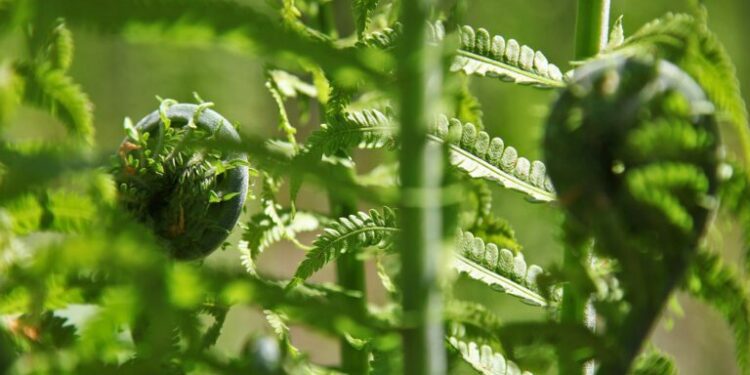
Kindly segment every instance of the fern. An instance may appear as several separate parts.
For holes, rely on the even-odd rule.
[[[389,118],[380,111],[373,109],[368,110],[344,112],[340,121],[334,121],[328,124],[323,124],[320,130],[313,132],[308,141],[308,149],[315,154],[333,155],[340,150],[344,150],[351,147],[370,148],[379,148],[391,146],[395,144],[394,136],[396,129]]]
[[[319,236],[315,241],[312,248],[298,267],[293,278],[288,285],[287,289],[294,288],[324,266],[346,252],[365,247],[376,246],[387,249],[392,243],[392,234],[397,231],[395,214],[392,209],[385,207],[382,214],[376,210],[370,210],[368,214],[362,212],[342,218],[330,226],[324,229],[324,233]]]
[[[521,45],[514,39],[506,39],[499,35],[491,36],[486,29],[480,28],[475,31],[471,26],[466,25],[459,28],[459,35],[460,45],[451,66],[451,71],[461,71],[468,75],[476,75],[486,77],[497,78],[503,81],[543,88],[558,88],[565,87],[566,83],[562,73],[556,65],[549,62],[545,55],[541,51],[536,51],[525,45]],[[392,49],[399,40],[401,26],[397,24],[393,27],[369,34],[361,41],[361,45],[371,46],[383,49]],[[441,22],[427,24],[430,30],[430,39],[435,42],[441,42],[445,36],[445,29]]]
[[[297,212],[293,214],[290,212],[284,212],[279,215],[278,221],[273,219],[268,213],[260,213],[253,216],[249,221],[243,233],[243,240],[239,243],[238,247],[241,253],[241,262],[249,272],[255,273],[255,263],[258,256],[267,248],[273,244],[286,238],[291,239],[295,238],[297,233],[313,231],[319,228],[321,224],[321,218],[311,213],[303,212]]]
[[[650,347],[636,358],[633,369],[630,373],[632,375],[677,375],[678,373],[673,358],[663,353],[652,347]]]
[[[460,273],[464,273],[471,278],[482,282],[501,292],[514,296],[531,305],[546,307],[550,304],[539,292],[539,287],[537,283],[537,277],[544,272],[539,266],[535,265],[528,266],[521,252],[514,255],[509,249],[500,249],[493,243],[486,243],[480,238],[474,236],[471,232],[463,231],[457,236],[457,246],[458,250],[454,262],[454,266]]]
[[[701,86],[709,98],[725,115],[735,127],[735,132],[742,142],[745,160],[750,160],[750,134],[745,127],[748,121],[746,106],[740,91],[740,87],[735,68],[728,54],[715,35],[707,27],[705,13],[698,16],[668,13],[664,16],[646,24],[625,40],[622,45],[608,50],[609,53],[646,53],[666,59],[678,65],[695,79]]]
[[[735,273],[724,264],[719,256],[706,250],[697,251],[696,257],[689,267],[684,287],[691,295],[713,306],[724,318],[731,327],[734,334],[736,355],[737,361],[744,373],[750,372],[750,298],[747,291],[742,282]]]
[[[353,0],[353,7],[356,15],[355,20],[357,34],[360,38],[365,32],[370,22],[372,14],[377,7],[380,0]]]
[[[535,201],[546,202],[553,201],[555,197],[554,190],[549,179],[546,175],[546,166],[540,161],[529,162],[525,157],[519,157],[515,148],[505,145],[503,140],[499,137],[491,138],[485,131],[477,131],[477,127],[470,123],[463,123],[456,119],[449,120],[444,116],[439,116],[430,136],[434,141],[447,143],[451,152],[450,160],[453,165],[475,178],[484,178],[495,182],[506,188],[524,193]]]
[[[80,87],[73,82],[62,70],[54,69],[47,65],[38,66],[27,64],[17,64],[17,71],[25,83],[24,91],[24,101],[46,110],[65,124],[70,132],[87,143],[91,143],[94,131],[93,124],[92,106],[87,95],[82,92]]]
[[[478,373],[486,375],[532,375],[527,371],[522,372],[516,363],[506,359],[503,355],[495,351],[488,345],[479,345],[474,341],[465,342],[461,337],[449,336],[447,341],[450,346],[461,355],[462,359],[472,366]]]
[[[545,55],[539,51],[535,51],[526,45],[521,45],[514,39],[506,39],[499,35],[491,36],[486,29],[480,28],[475,31],[472,27],[464,25],[459,30],[460,47],[450,70],[456,71],[462,71],[467,74],[498,78],[504,81],[543,88],[555,88],[564,87],[565,83],[562,73],[556,65],[549,63]]]

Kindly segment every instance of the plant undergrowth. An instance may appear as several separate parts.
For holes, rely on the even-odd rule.
[[[747,239],[750,232],[750,183],[745,169],[750,158],[747,112],[731,59],[708,26],[706,10],[696,6],[692,13],[666,15],[625,35],[622,16],[610,28],[608,0],[580,1],[576,59],[564,71],[538,50],[482,27],[462,24],[460,9],[431,1],[354,0],[349,15],[332,11],[332,1],[272,0],[262,8],[223,0],[0,0],[0,37],[20,38],[25,44],[0,56],[0,127],[14,126],[16,108],[27,105],[41,109],[65,126],[66,136],[53,143],[0,137],[0,372],[12,374],[153,374],[157,373],[346,374],[537,373],[676,374],[674,359],[650,343],[650,331],[675,292],[682,291],[715,308],[732,330],[738,369],[750,375],[750,296],[747,291],[750,248],[745,242],[741,266],[731,264],[705,233],[717,231],[716,215],[736,218]],[[250,118],[224,119],[220,102],[181,103],[161,97],[139,123],[126,118],[119,148],[103,151],[94,146],[94,103],[69,73],[77,33],[109,35],[136,43],[174,43],[197,49],[218,47],[267,61],[262,78],[278,114],[277,134],[263,139],[242,127]],[[481,106],[466,83],[471,78],[556,92],[544,132],[544,160],[530,160],[483,121]],[[564,257],[562,264],[541,264],[516,236],[513,223],[492,200],[494,190],[513,190],[514,198],[555,210]],[[248,305],[263,311],[266,331],[254,333],[237,355],[216,349],[229,309]],[[470,282],[538,311],[537,319],[505,322],[487,305],[466,299],[458,283]],[[301,325],[339,340],[342,361],[333,365],[317,364],[295,344],[289,325]],[[271,276],[257,261],[284,240],[304,254],[290,280]],[[366,295],[365,264],[373,264],[388,301],[376,306]],[[303,186],[327,196],[330,210],[312,209],[296,199]],[[205,265],[201,260],[218,248],[228,250],[238,267],[225,269]],[[361,173],[358,149],[384,155],[370,172]],[[316,283],[310,278],[330,263],[336,265],[337,283]],[[354,23],[350,35],[339,35],[342,18]],[[311,118],[317,127],[305,137],[299,126]],[[71,319],[70,308],[88,311],[83,319]],[[737,150],[721,142],[738,138]]]

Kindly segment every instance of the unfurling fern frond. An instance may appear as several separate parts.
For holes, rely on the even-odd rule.
[[[392,235],[398,231],[394,210],[384,206],[382,213],[373,209],[367,213],[361,212],[345,217],[340,218],[328,227],[324,231],[313,243],[313,248],[307,253],[305,258],[298,267],[293,278],[286,288],[291,289],[303,282],[314,273],[330,262],[347,252],[353,252],[366,247],[377,246],[381,248],[387,248],[391,245],[393,240]]]
[[[293,216],[291,212],[283,212],[279,214],[278,221],[273,219],[268,213],[259,213],[251,217],[243,234],[243,239],[238,246],[241,253],[241,261],[248,271],[252,273],[255,272],[255,265],[257,257],[267,248],[273,244],[287,238],[293,239],[299,233],[317,230],[321,226],[320,218],[314,214],[298,211]]]
[[[460,45],[457,55],[451,67],[452,71],[462,71],[467,74],[491,77],[496,77],[504,81],[543,88],[557,88],[565,86],[564,78],[559,68],[548,60],[542,52],[536,51],[525,45],[521,45],[514,39],[506,39],[498,35],[492,36],[485,28],[480,28],[475,31],[472,27],[464,25],[459,29]]]
[[[715,34],[708,29],[705,13],[698,16],[686,14],[676,14],[668,13],[662,17],[646,24],[625,40],[623,44],[607,51],[611,53],[640,54],[647,54],[670,61],[681,68],[700,84],[708,97],[717,106],[719,114],[729,119],[742,143],[745,159],[750,158],[750,134],[746,127],[748,116],[744,100],[741,95],[740,86],[735,67],[729,55]]]
[[[750,373],[750,295],[737,275],[723,263],[719,255],[708,251],[704,250],[698,252],[696,258],[688,270],[687,276],[684,287],[690,294],[715,308],[723,317],[731,327],[734,335],[737,361],[744,373]]]
[[[515,148],[511,146],[506,146],[503,140],[498,137],[491,138],[486,132],[477,130],[476,126],[470,123],[463,123],[456,119],[449,120],[444,116],[439,116],[431,132],[430,138],[435,141],[448,143],[450,151],[450,160],[453,165],[475,178],[484,178],[498,183],[506,188],[524,193],[535,201],[547,202],[555,200],[554,188],[546,174],[546,166],[540,161],[530,161],[523,157],[519,157]]]
[[[721,208],[725,209],[737,218],[739,224],[743,231],[744,263],[744,269],[746,273],[750,273],[750,176],[739,166],[724,165],[722,169],[724,175],[731,175],[721,185],[720,195],[722,204]]]
[[[54,69],[48,65],[17,64],[16,70],[25,83],[24,91],[24,101],[48,111],[64,123],[70,132],[72,134],[88,143],[91,143],[94,130],[93,125],[92,105],[87,96],[62,70]]]
[[[450,347],[459,353],[464,361],[465,361],[481,374],[486,375],[504,375],[508,374],[521,375],[532,375],[527,371],[522,372],[516,363],[506,359],[502,354],[497,352],[490,345],[478,345],[476,342],[463,340],[460,330],[456,330],[449,335],[447,341]]]
[[[457,251],[453,265],[458,272],[464,273],[471,278],[485,283],[494,289],[521,299],[530,305],[547,306],[548,302],[540,293],[536,278],[543,273],[542,268],[536,265],[528,266],[522,253],[514,254],[511,250],[498,248],[495,243],[486,243],[482,238],[474,236],[471,232],[463,231],[457,235]]]
[[[607,326],[606,337],[615,339],[618,357],[600,358],[601,373],[623,373],[632,367],[632,361],[639,351],[662,307],[690,265],[718,201],[716,196],[719,187],[720,143],[714,108],[698,84],[676,66],[663,60],[620,56],[594,61],[577,69],[573,80],[552,109],[545,134],[545,151],[550,174],[569,222],[594,239],[597,254],[617,261],[616,277],[623,292],[621,301],[603,302],[599,311]]]

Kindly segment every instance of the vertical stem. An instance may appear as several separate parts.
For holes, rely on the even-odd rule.
[[[366,277],[364,262],[351,253],[340,256],[336,262],[336,278],[339,285],[347,290],[360,292],[362,296],[361,303],[358,307],[363,311],[367,310]],[[355,374],[366,374],[369,366],[369,351],[365,349],[359,349],[353,346],[347,339],[342,337],[339,341],[341,361],[341,367],[346,373]],[[318,19],[321,32],[332,37],[337,37],[333,4],[333,0],[320,3]],[[341,199],[334,191],[329,191],[330,212],[333,217],[341,217],[356,213],[356,202]],[[321,118],[325,112],[325,109],[321,104],[320,109]]]
[[[439,286],[442,246],[442,205],[441,188],[443,173],[442,149],[436,144],[427,142],[428,123],[436,110],[441,91],[442,75],[438,51],[434,48],[428,48],[426,23],[434,0],[410,0],[401,2],[404,31],[398,51],[398,81],[400,92],[400,132],[402,145],[399,156],[401,188],[400,201],[401,235],[399,243],[402,262],[401,283],[403,294],[403,325],[404,373],[411,375],[440,375],[446,372],[446,360],[442,322],[442,294]]]
[[[345,289],[362,293],[361,305],[359,307],[362,311],[366,311],[366,283],[364,261],[357,258],[355,254],[351,253],[347,253],[338,258],[336,262],[336,271],[337,283]],[[344,372],[352,374],[366,374],[369,364],[369,351],[365,349],[359,349],[351,345],[346,338],[340,338],[341,366]],[[331,214],[336,217],[347,216],[356,212],[356,206],[351,202],[337,201],[333,192],[329,192],[329,197],[331,208]]]
[[[578,0],[576,27],[576,50],[575,59],[581,60],[591,57],[599,53],[606,45],[608,39],[609,27],[610,0]],[[595,312],[589,304],[588,297],[580,295],[574,287],[568,284],[563,289],[563,298],[560,315],[561,323],[583,323],[593,329],[591,325],[595,323]],[[563,262],[565,269],[571,269],[580,268],[582,260],[588,263],[590,259],[580,241],[572,240],[575,245],[566,249]],[[570,351],[560,348],[559,373],[564,375],[568,374],[581,375],[584,371],[584,367],[578,364]],[[585,367],[585,374],[593,374],[594,368],[593,363],[588,363]],[[571,243],[571,238],[565,242]]]
[[[575,58],[580,60],[594,56],[606,45],[608,39],[608,35],[610,12],[610,0],[578,0],[577,18],[576,25],[576,53]]]

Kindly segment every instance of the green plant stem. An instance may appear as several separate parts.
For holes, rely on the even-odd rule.
[[[576,50],[575,59],[583,60],[596,55],[606,46],[608,38],[610,5],[610,0],[578,0],[576,26]],[[588,297],[580,294],[570,283],[563,287],[563,298],[560,315],[561,323],[569,323],[578,324],[590,320],[586,316],[587,303]],[[574,357],[572,352],[561,348],[559,355],[559,373],[563,375],[570,374],[581,375],[585,369]],[[578,243],[565,250],[563,265],[565,270],[580,269],[584,248]],[[593,371],[593,366],[588,366],[586,373]]]
[[[403,295],[403,327],[404,373],[411,375],[439,375],[446,373],[446,359],[442,321],[442,294],[439,286],[442,250],[442,186],[444,168],[441,147],[427,138],[428,124],[437,106],[441,91],[442,75],[439,54],[436,48],[428,48],[426,22],[433,4],[432,0],[401,1],[404,32],[397,54],[398,65],[397,72],[400,95],[401,150],[399,154],[401,187],[400,194],[400,229],[399,248],[402,261],[401,284]]]
[[[578,0],[576,27],[576,52],[575,59],[582,60],[591,57],[599,53],[607,43],[609,30],[610,7],[610,0]]]
[[[359,308],[363,311],[367,310],[366,287],[366,276],[364,262],[353,254],[349,253],[342,256],[336,261],[336,273],[337,283],[344,289],[361,293],[362,298]],[[339,341],[341,361],[341,367],[346,373],[357,374],[366,374],[369,367],[369,350],[356,348],[343,336]],[[318,18],[321,32],[332,37],[337,37],[334,10],[332,1],[320,3]],[[334,191],[328,193],[329,198],[331,215],[337,218],[356,213],[356,202],[341,200]],[[319,109],[322,116],[325,112],[325,108],[322,104]]]
[[[364,261],[357,258],[356,254],[350,253],[340,256],[336,262],[336,269],[337,283],[346,290],[356,291],[362,294],[361,304],[359,307],[363,311],[367,310],[366,299],[366,278]],[[340,345],[341,365],[346,373],[357,374],[366,374],[369,366],[369,351],[365,349],[360,349],[355,347],[345,338],[340,338]],[[356,206],[351,202],[336,200],[334,191],[328,194],[331,204],[331,214],[335,217],[347,216],[356,212]]]

